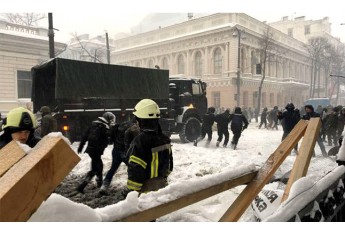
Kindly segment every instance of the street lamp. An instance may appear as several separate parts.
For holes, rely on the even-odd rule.
[[[237,37],[238,39],[238,52],[237,69],[237,77],[236,81],[237,89],[237,97],[236,95],[237,107],[241,106],[240,105],[240,63],[241,55],[240,57],[241,51],[240,47],[241,45],[241,37],[242,39],[246,38],[243,36],[242,38],[242,31],[236,27],[233,27],[238,31],[233,33],[233,37]]]

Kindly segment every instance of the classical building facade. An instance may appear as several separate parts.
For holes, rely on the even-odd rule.
[[[243,13],[220,13],[192,19],[181,23],[125,38],[116,40],[114,44],[115,49],[112,53],[112,63],[126,65],[153,68],[157,65],[163,69],[169,69],[171,75],[181,74],[200,78],[208,84],[207,92],[209,106],[228,108],[232,109],[238,104],[245,107],[257,108],[259,87],[263,74],[257,71],[257,64],[262,63],[261,53],[263,49],[262,43],[265,32],[269,30],[273,35],[275,49],[268,52],[270,56],[266,63],[265,77],[261,92],[261,108],[266,107],[270,108],[276,105],[282,108],[289,102],[293,102],[297,106],[301,106],[308,97],[311,62],[302,42],[274,28]],[[240,93],[239,102],[236,101],[238,88]],[[239,87],[237,82],[238,75],[240,79]]]
[[[31,96],[31,68],[45,60],[49,59],[49,52],[48,29],[24,26],[11,23],[4,21],[0,21],[0,111],[3,115],[13,108],[20,106],[23,106],[32,109]],[[65,44],[57,42],[55,44],[55,51],[58,52],[64,49]]]

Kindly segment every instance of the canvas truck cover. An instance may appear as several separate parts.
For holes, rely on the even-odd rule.
[[[165,70],[153,69],[116,65],[105,64],[58,58],[54,58],[40,65],[34,66],[31,71],[32,77],[32,98],[34,105],[34,110],[38,110],[41,106],[45,105],[56,106],[57,101],[69,100],[69,102],[78,101],[87,98],[97,98],[111,100],[131,99],[140,100],[144,98],[150,98],[154,100],[169,99],[169,71]]]

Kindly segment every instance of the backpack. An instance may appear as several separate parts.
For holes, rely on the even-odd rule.
[[[97,123],[93,122],[91,128],[90,126],[89,134],[87,140],[90,143],[99,143],[103,142],[104,137],[103,137],[102,133],[102,129],[105,128],[103,124],[99,123]]]
[[[124,151],[125,149],[125,134],[126,130],[132,126],[133,124],[133,122],[131,121],[124,121],[119,125],[115,131],[115,136],[114,134],[115,139],[114,141],[114,145],[116,148]]]

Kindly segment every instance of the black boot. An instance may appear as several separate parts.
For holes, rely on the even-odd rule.
[[[88,184],[88,182],[84,180],[77,188],[77,191],[81,193],[84,193],[84,189]]]
[[[103,182],[103,181],[102,177],[98,177],[96,178],[97,188],[100,188],[102,186]]]
[[[82,183],[77,187],[77,191],[81,193],[84,193],[84,190],[85,188],[91,180],[93,178],[94,174],[91,172],[89,172],[85,177]]]

